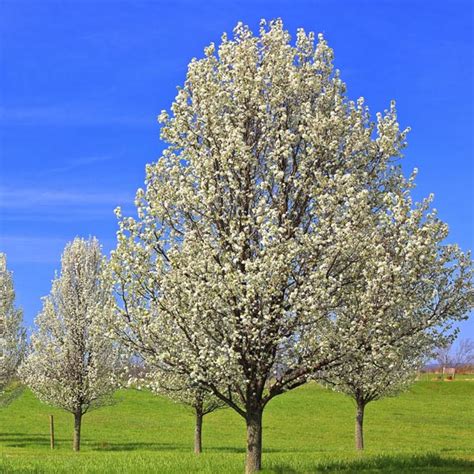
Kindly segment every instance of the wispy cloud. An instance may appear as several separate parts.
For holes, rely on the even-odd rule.
[[[110,192],[82,191],[66,191],[55,189],[18,189],[0,188],[0,209],[30,209],[33,207],[39,208],[78,207],[91,205],[102,206],[115,206],[120,204],[133,202],[134,195],[130,194],[122,194]]]
[[[4,107],[0,107],[0,123],[12,123],[75,126],[121,125],[124,126],[140,127],[147,126],[155,126],[156,122],[156,115],[150,113],[149,115],[126,115],[118,113],[116,110],[102,110],[96,105],[88,107],[83,105],[67,104],[62,105],[40,106]]]
[[[52,168],[42,170],[41,175],[53,174],[66,172],[77,169],[83,167],[92,165],[112,160],[115,157],[111,156],[88,156],[67,160],[64,165]]]
[[[41,223],[42,224],[49,223],[47,224],[92,223],[99,225],[106,220],[111,220],[115,221],[114,209],[116,206],[111,206],[107,207],[93,207],[75,208],[69,209],[66,207],[55,209],[33,209],[29,211],[25,209],[20,212],[12,209],[7,211],[0,209],[0,234],[3,228],[15,225],[24,224],[28,225]],[[135,209],[131,206],[124,205],[122,207],[125,215],[135,215]]]

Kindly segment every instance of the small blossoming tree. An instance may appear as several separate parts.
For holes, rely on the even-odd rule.
[[[408,192],[413,185],[413,177],[404,184],[401,180],[399,190],[385,193],[376,211],[369,209],[365,226],[359,230],[354,228],[354,236],[368,243],[358,249],[357,262],[350,270],[355,273],[352,284],[339,292],[340,304],[334,315],[331,340],[336,351],[345,351],[346,356],[343,364],[332,367],[318,374],[323,381],[353,398],[357,406],[355,443],[357,449],[363,449],[363,422],[365,406],[370,402],[397,393],[413,381],[416,372],[436,347],[452,339],[456,333],[452,328],[454,322],[466,318],[474,303],[472,284],[473,273],[470,256],[462,253],[457,246],[443,243],[448,234],[448,226],[438,219],[435,210],[429,210],[433,196],[414,206]]]
[[[12,275],[10,271],[7,270],[6,255],[0,252],[0,396],[5,388],[16,374],[19,365],[25,353],[26,347],[26,334],[22,324],[22,311],[15,307],[15,294]],[[2,403],[6,403],[10,398],[2,398]]]
[[[73,450],[79,451],[82,416],[88,411],[105,403],[117,386],[118,350],[107,336],[107,313],[112,309],[112,294],[103,277],[105,261],[98,241],[94,238],[87,240],[76,238],[73,242],[69,243],[64,250],[60,275],[53,280],[51,294],[44,298],[43,308],[36,320],[37,330],[31,337],[31,351],[20,369],[21,377],[39,399],[44,402],[68,411],[74,415],[74,427]]]
[[[146,370],[142,376],[137,379],[142,384],[150,389],[155,393],[166,396],[175,402],[182,404],[189,407],[194,411],[195,419],[194,453],[198,454],[202,453],[202,429],[204,416],[226,406],[224,402],[218,398],[208,389],[192,381],[188,375],[176,373],[178,372],[171,368],[162,367],[158,369]]]

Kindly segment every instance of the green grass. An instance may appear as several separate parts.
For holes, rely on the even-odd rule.
[[[400,397],[375,402],[367,407],[365,425],[366,451],[361,455],[353,450],[354,408],[350,399],[311,384],[276,398],[267,407],[264,417],[264,472],[282,473],[337,472],[437,472],[441,473],[474,472],[474,381],[460,379],[453,382],[420,381]],[[245,430],[243,420],[231,410],[222,410],[205,417],[203,439],[205,452],[197,458],[192,452],[194,422],[192,413],[183,407],[148,393],[129,390],[118,392],[115,397],[117,403],[86,414],[83,420],[82,451],[78,453],[71,452],[72,415],[43,405],[27,390],[8,407],[0,410],[0,472],[123,473],[242,473],[245,454]],[[49,414],[54,414],[57,448],[52,452],[49,447]]]

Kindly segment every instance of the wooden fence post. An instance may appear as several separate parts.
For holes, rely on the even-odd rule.
[[[54,449],[55,440],[54,437],[54,422],[53,415],[50,415],[50,445],[51,449]]]

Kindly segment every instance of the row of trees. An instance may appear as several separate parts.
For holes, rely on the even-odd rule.
[[[473,305],[471,258],[456,246],[443,243],[449,230],[431,207],[432,197],[415,204],[410,197],[416,173],[405,179],[398,162],[408,133],[399,129],[394,103],[373,122],[362,98],[353,103],[345,96],[345,86],[333,65],[333,53],[321,35],[317,44],[313,34],[298,30],[295,46],[280,20],[262,24],[258,37],[239,23],[232,39],[224,35],[218,49],[212,43],[205,51],[205,58],[190,62],[187,77],[168,113],[161,113],[162,137],[169,145],[158,162],[147,166],[145,187],[136,194],[137,217],[127,217],[117,208],[119,226],[117,246],[107,263],[101,255],[98,241],[77,239],[64,250],[61,275],[56,278],[37,321],[38,330],[32,338],[32,350],[21,369],[21,376],[41,399],[71,411],[75,418],[75,449],[79,449],[80,420],[83,414],[116,388],[123,356],[140,358],[146,370],[135,373],[133,380],[192,405],[196,411],[196,449],[199,453],[202,415],[221,406],[229,406],[245,419],[247,427],[246,472],[261,470],[262,419],[267,403],[276,396],[315,379],[351,396],[356,401],[356,447],[363,448],[363,416],[366,403],[394,393],[410,382],[421,362],[435,347],[449,342],[454,337],[453,323],[465,317]]]
[[[122,369],[128,369],[128,383],[148,386],[155,392],[192,407],[196,415],[195,453],[200,453],[202,449],[201,433],[203,416],[225,406],[223,402],[204,387],[193,382],[187,377],[163,368],[157,370],[129,361],[125,365],[120,362],[118,347],[105,335],[109,326],[104,325],[104,313],[113,310],[114,305],[110,291],[105,291],[104,259],[101,255],[97,239],[84,240],[77,239],[66,247],[62,260],[62,274],[54,280],[51,295],[45,299],[43,312],[37,318],[38,331],[32,338],[33,351],[20,371],[23,379],[43,402],[68,410],[75,416],[73,448],[79,451],[81,418],[88,410],[105,404],[116,388],[124,381]],[[417,365],[412,354],[407,355],[382,366],[372,363],[370,370],[366,366],[357,369],[336,371],[318,375],[320,380],[352,396],[357,403],[356,432],[356,445],[358,449],[363,448],[362,433],[363,410],[367,402],[398,392],[413,379]],[[2,327],[9,329],[2,331],[2,389],[12,379],[26,349],[25,333],[21,325],[21,312],[14,307],[14,294],[11,273],[7,271],[5,257],[1,254],[2,270],[0,274],[2,285]],[[467,341],[461,341],[458,352],[471,343]],[[351,360],[351,364],[356,365],[357,360]],[[438,353],[445,352],[443,347]],[[417,362],[423,362],[421,356]]]

